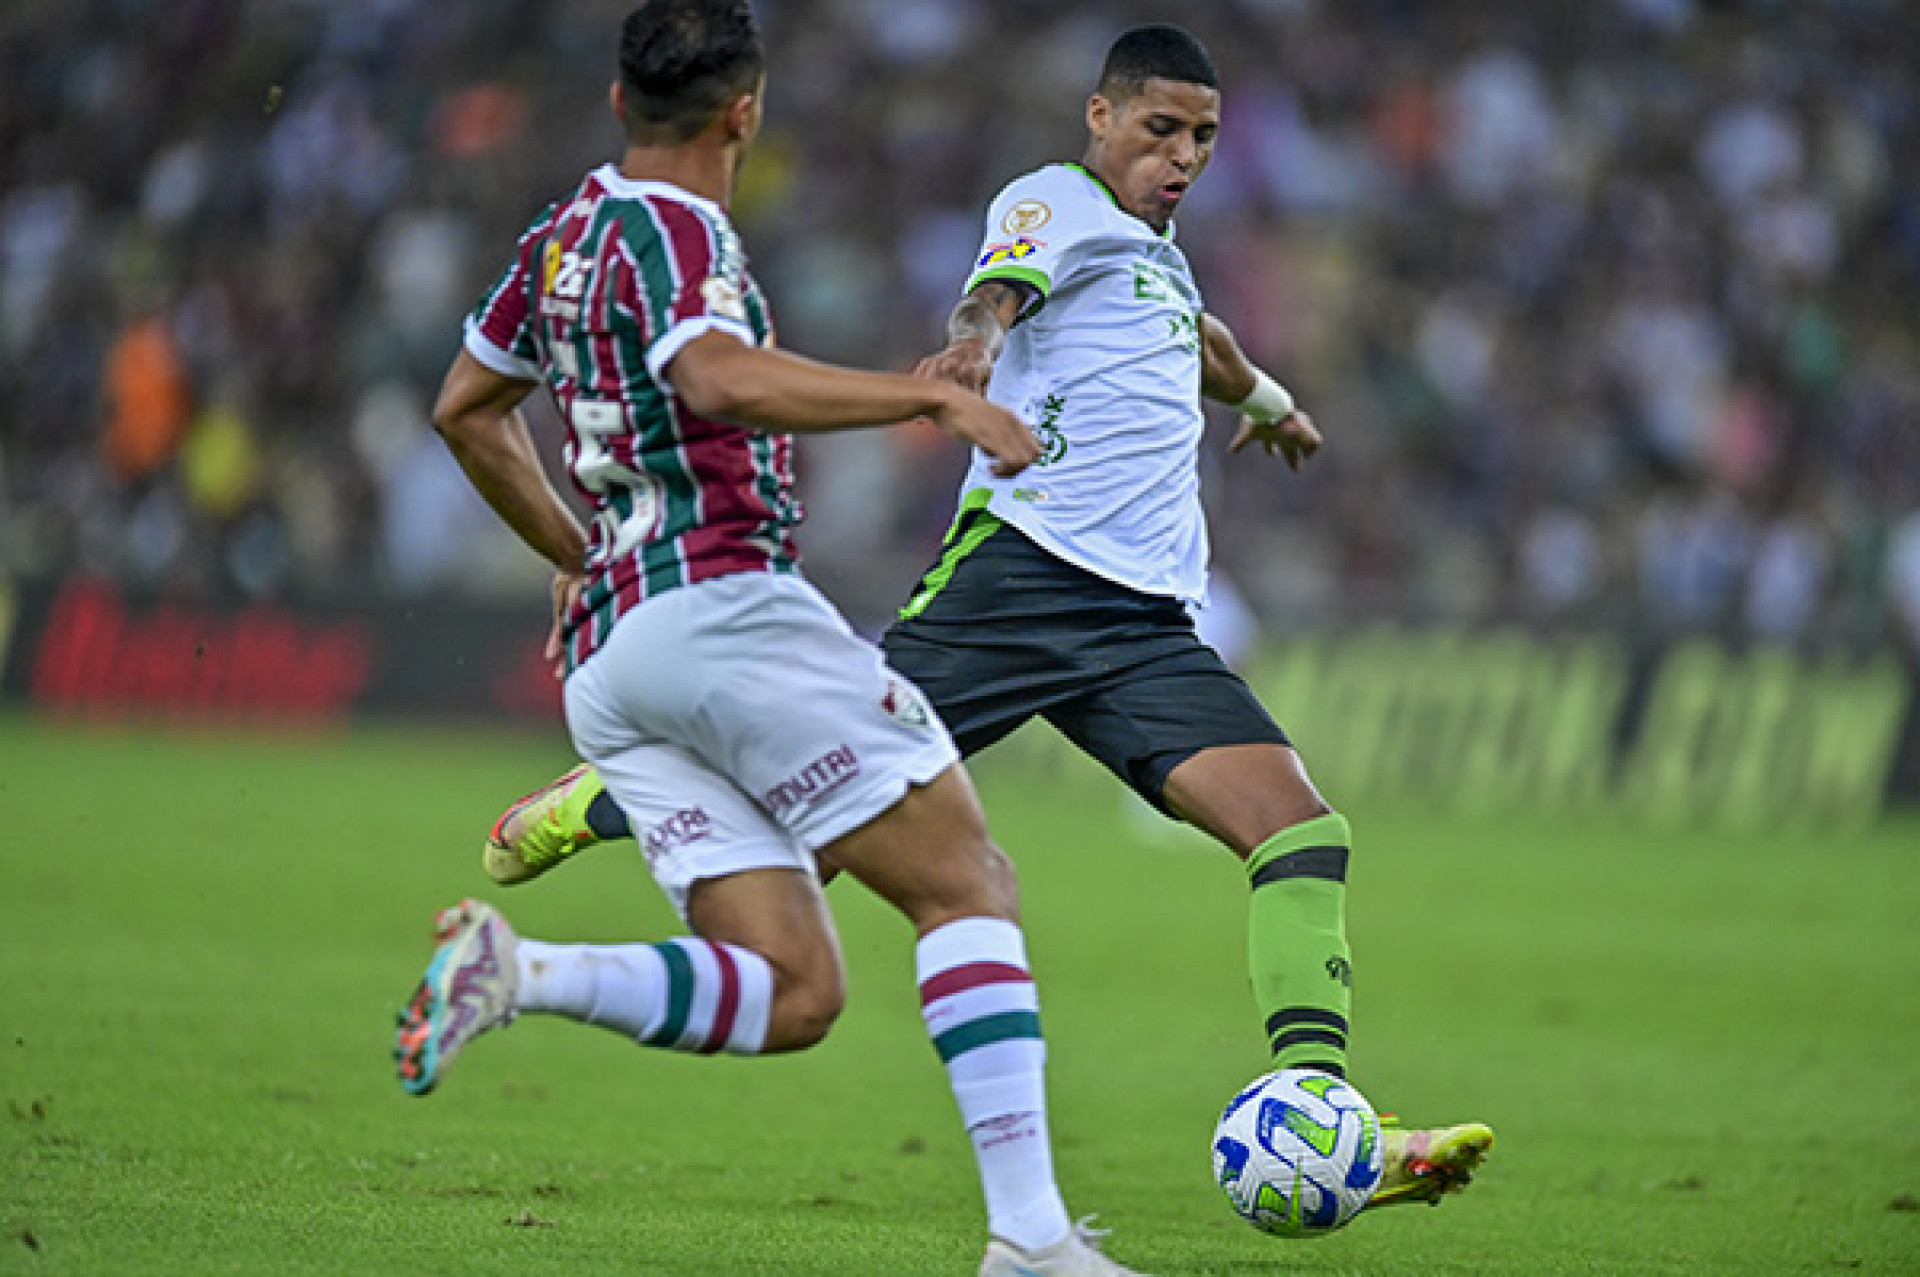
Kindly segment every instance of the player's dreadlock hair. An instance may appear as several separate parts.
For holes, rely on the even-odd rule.
[[[1183,28],[1169,24],[1155,24],[1132,28],[1121,35],[1109,49],[1096,91],[1111,101],[1120,102],[1132,97],[1152,78],[1219,88],[1216,67],[1199,41]]]
[[[630,140],[645,143],[678,142],[692,137],[737,95],[751,91],[764,71],[765,57],[758,27],[747,0],[648,0],[628,15],[623,25],[619,62],[626,99],[625,125]]]

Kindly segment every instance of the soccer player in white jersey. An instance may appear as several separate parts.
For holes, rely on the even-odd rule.
[[[974,1144],[991,1230],[981,1273],[1126,1277],[1069,1219],[1054,1179],[1044,1089],[1044,1049],[1009,864],[993,843],[953,743],[919,695],[797,572],[789,433],[932,418],[1013,475],[1038,456],[1037,440],[1013,413],[951,383],[834,368],[772,350],[768,314],[724,209],[760,122],[765,57],[747,0],[649,0],[625,20],[612,105],[625,126],[626,150],[534,220],[499,282],[478,306],[436,406],[435,421],[480,493],[558,571],[556,653],[566,662],[565,715],[574,740],[641,839],[653,874],[694,934],[653,944],[570,945],[520,938],[492,906],[468,899],[441,914],[437,952],[400,1016],[394,1058],[404,1088],[425,1095],[476,1035],[533,1012],[569,1017],[669,1051],[755,1055],[804,1049],[824,1037],[844,1000],[844,972],[814,859],[819,854],[902,910],[917,931],[916,967],[926,1024]],[[567,467],[594,511],[591,534],[581,528],[540,467],[518,405],[543,384],[570,426]],[[767,687],[778,685],[782,713],[766,715]]]
[[[1221,96],[1212,60],[1184,29],[1158,24],[1126,31],[1111,48],[1086,112],[1089,140],[1082,162],[1052,164],[1012,181],[990,204],[979,254],[949,323],[948,344],[918,367],[920,375],[978,390],[1032,422],[1043,449],[1033,467],[1008,475],[976,448],[956,519],[937,562],[921,581],[882,644],[890,662],[923,690],[965,755],[986,747],[1036,715],[1046,719],[1156,807],[1207,832],[1245,863],[1251,890],[1248,912],[1250,978],[1275,1067],[1314,1067],[1345,1076],[1352,966],[1344,921],[1350,826],[1319,794],[1288,739],[1242,680],[1196,634],[1190,609],[1204,604],[1208,552],[1197,470],[1205,397],[1240,409],[1234,452],[1254,442],[1296,467],[1322,445],[1316,426],[1275,380],[1249,362],[1226,326],[1208,312],[1175,235],[1174,212],[1206,167],[1221,125]],[[579,769],[511,808],[493,828],[487,863],[501,881],[529,877],[581,847],[621,831],[588,770]],[[1435,1200],[1465,1185],[1493,1142],[1487,1126],[1475,1123],[1388,1135],[1386,1175],[1371,1204]]]

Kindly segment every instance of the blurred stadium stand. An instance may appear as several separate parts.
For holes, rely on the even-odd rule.
[[[1218,559],[1273,637],[1369,623],[1521,624],[1534,633],[1608,631],[1913,659],[1920,650],[1920,13],[1903,0],[1602,0],[1570,7],[1481,0],[768,0],[760,5],[774,60],[765,133],[735,211],[789,348],[898,369],[936,345],[994,189],[1027,166],[1079,153],[1082,103],[1107,41],[1126,24],[1171,17],[1201,34],[1222,64],[1226,126],[1218,156],[1179,222],[1210,304],[1315,413],[1331,445],[1302,477],[1210,448],[1206,476]],[[545,573],[473,499],[424,419],[462,317],[530,215],[618,146],[604,102],[622,4],[599,0],[9,0],[0,18],[0,570],[44,615],[62,580],[105,580],[138,596],[401,608],[509,603],[537,619]],[[802,455],[810,571],[863,625],[877,627],[926,560],[947,520],[962,461],[945,441],[903,431],[810,440]]]

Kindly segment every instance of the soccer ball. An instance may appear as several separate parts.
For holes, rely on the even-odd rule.
[[[1379,1119],[1367,1099],[1349,1083],[1317,1070],[1283,1069],[1258,1078],[1231,1099],[1218,1122],[1213,1141],[1214,1176],[1236,1212],[1260,1230],[1285,1238],[1322,1237],[1346,1224],[1367,1202],[1383,1174]]]

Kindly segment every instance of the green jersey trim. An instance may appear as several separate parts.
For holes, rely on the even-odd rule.
[[[1117,197],[1106,183],[1094,174],[1081,163],[1074,161],[1065,161],[1062,166],[1078,172],[1095,184],[1108,201],[1117,209],[1121,208]]]
[[[922,613],[950,582],[961,561],[1003,525],[1001,520],[987,508],[993,494],[989,488],[976,488],[965,494],[945,541],[941,557],[899,612],[899,620],[910,620]]]
[[[1097,187],[1114,208],[1138,220],[1137,216],[1124,209],[1120,204],[1116,195],[1105,181],[1078,162],[1065,161],[1062,166],[1078,171]],[[1171,224],[1166,228],[1152,232],[1162,239],[1171,239],[1172,229]]]
[[[1006,279],[1026,284],[1038,290],[1042,304],[1052,291],[1052,281],[1045,273],[1034,268],[1015,265],[1000,265],[983,269],[971,276],[963,290],[963,294],[970,293],[982,282],[992,279]],[[1039,309],[1037,304],[1031,309]]]

